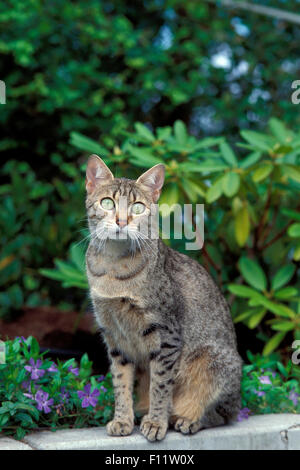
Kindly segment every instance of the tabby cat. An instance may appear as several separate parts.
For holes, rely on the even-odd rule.
[[[115,178],[103,161],[97,155],[91,155],[88,161],[86,177],[86,205],[91,238],[86,257],[86,267],[95,316],[108,350],[115,396],[115,418],[106,425],[108,434],[116,436],[130,435],[134,428],[133,386],[137,378],[138,409],[143,415],[140,430],[149,441],[162,440],[166,434],[169,424],[184,434],[194,433],[201,429],[224,424],[236,418],[240,408],[240,392],[241,360],[237,352],[235,334],[229,309],[224,298],[206,270],[194,260],[168,247],[158,238],[145,238],[140,231],[141,223],[150,220],[151,207],[157,203],[164,181],[164,165],[158,164],[141,175],[136,181],[124,178]],[[120,204],[124,197],[127,204]]]

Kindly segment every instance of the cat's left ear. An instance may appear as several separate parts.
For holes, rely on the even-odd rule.
[[[158,164],[153,167],[141,175],[136,182],[136,183],[141,185],[147,190],[151,192],[152,198],[155,203],[158,200],[164,183],[165,173],[165,166],[162,164]]]
[[[111,172],[104,162],[96,155],[94,154],[89,157],[87,166],[86,175],[86,189],[88,193],[94,192],[95,187],[99,184],[108,184],[115,178]]]

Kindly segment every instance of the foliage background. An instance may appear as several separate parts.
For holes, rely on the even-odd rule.
[[[132,2],[96,0],[69,2],[32,0],[16,3],[8,0],[0,4],[0,78],[6,82],[7,104],[1,105],[0,124],[2,156],[0,286],[1,316],[11,317],[25,305],[57,305],[63,309],[82,308],[86,297],[84,277],[81,273],[83,244],[76,245],[85,236],[84,191],[84,164],[89,153],[96,152],[103,156],[117,175],[135,176],[159,159],[168,164],[167,187],[162,197],[169,201],[206,203],[207,216],[205,249],[193,255],[206,266],[216,279],[232,305],[233,316],[262,340],[262,349],[290,348],[292,340],[299,337],[299,222],[298,199],[299,189],[298,153],[299,145],[299,108],[291,103],[291,83],[300,74],[299,46],[300,26],[238,9],[229,9],[216,2],[189,0],[184,4],[178,0]],[[300,2],[264,0],[264,4],[297,13]],[[53,267],[54,259],[59,259],[54,274],[43,270]],[[183,244],[173,243],[177,249],[184,250]],[[64,264],[69,250],[72,261]],[[280,288],[290,288],[276,297]],[[244,133],[259,130],[263,135]],[[253,291],[241,290],[236,284]]]

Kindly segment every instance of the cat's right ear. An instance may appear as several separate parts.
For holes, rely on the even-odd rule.
[[[107,166],[102,160],[101,158],[94,154],[89,157],[87,165],[86,176],[86,189],[88,193],[92,193],[97,185],[102,184],[108,184],[115,178]]]

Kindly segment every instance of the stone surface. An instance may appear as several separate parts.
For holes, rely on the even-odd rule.
[[[0,437],[0,450],[32,450],[30,446],[24,443],[13,439],[8,437]]]
[[[279,414],[275,415],[266,415],[254,416],[244,421],[231,425],[202,431],[192,436],[184,436],[173,431],[169,432],[164,440],[160,442],[148,443],[136,428],[132,436],[120,437],[107,436],[105,428],[95,428],[64,430],[54,432],[48,431],[35,432],[26,436],[23,441],[34,449],[55,450],[94,450],[98,449],[109,450],[190,450],[277,450],[300,449],[300,415],[292,414]]]
[[[300,450],[300,425],[296,426],[292,426],[292,427],[288,429],[288,439],[289,445],[288,443],[289,449],[290,450]]]

